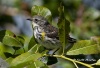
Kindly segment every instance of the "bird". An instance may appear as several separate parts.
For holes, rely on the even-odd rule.
[[[62,45],[59,39],[59,34],[58,36],[59,32],[58,28],[55,27],[49,23],[47,19],[40,15],[35,15],[31,18],[26,19],[29,20],[32,22],[33,32],[33,34],[35,38],[36,41],[46,49],[50,51],[51,53],[48,54],[50,55],[54,55],[62,46]],[[58,62],[56,57],[50,56],[48,58],[47,65],[51,65],[54,64]],[[68,42],[70,43],[74,43],[76,40],[70,37],[70,36],[66,37],[68,38]],[[44,55],[42,58],[39,59],[41,59],[45,57]],[[69,48],[69,47],[70,46],[66,47]]]
[[[48,50],[53,50],[54,51],[53,54],[57,51],[60,50],[58,49],[62,47],[61,43],[59,39],[59,34],[58,36],[59,31],[58,28],[55,27],[49,23],[47,19],[40,15],[34,15],[32,18],[26,19],[32,21],[33,33],[34,36],[36,41],[40,44],[45,48]],[[68,38],[68,42],[70,43],[74,43],[75,41],[75,39],[74,39],[69,36],[66,38]]]

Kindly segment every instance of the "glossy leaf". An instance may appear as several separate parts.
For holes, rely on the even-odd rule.
[[[22,48],[24,47],[21,48],[15,51],[17,52],[14,54],[18,55],[16,54],[21,54],[25,52],[26,51]]]
[[[97,65],[100,65],[100,59],[95,63],[93,64]]]
[[[34,54],[33,54],[29,52],[25,52],[27,53],[24,53],[12,60],[11,64],[11,68],[19,68],[17,67],[21,68],[27,66],[27,65],[31,64],[31,62],[35,61],[42,56],[38,53]]]
[[[11,57],[10,57],[6,59],[6,62],[10,64],[12,62],[13,58]]]
[[[6,35],[3,40],[3,44],[10,46],[21,47],[22,45],[19,41],[19,40],[11,36]]]
[[[5,56],[3,51],[1,49],[0,51],[0,57],[4,59],[6,59],[6,56]]]
[[[43,16],[45,18],[50,22],[52,21],[52,15],[49,9],[45,7],[41,6],[33,6],[31,11],[32,15],[32,16],[37,15]]]
[[[39,44],[35,44],[28,52],[35,53],[37,53],[40,46]]]
[[[26,66],[26,68],[36,68],[35,62],[30,63],[32,64]]]
[[[3,30],[1,31],[0,32],[0,41],[4,44],[10,46],[21,47],[22,46],[21,42],[17,39],[15,34],[8,30]]]
[[[73,47],[65,54],[70,55],[77,55],[82,54],[86,55],[91,54],[96,54],[100,53],[100,49],[99,48],[100,46],[99,45],[94,43],[90,40],[83,40],[79,41],[73,45]]]
[[[0,41],[2,41],[5,35],[12,36],[14,36],[14,33],[13,33],[8,30],[1,30],[0,33]]]
[[[47,53],[47,49],[46,51],[45,48],[39,44],[35,44],[28,52],[31,52],[32,54],[35,53],[41,53],[43,55]]]
[[[36,61],[31,64],[25,67],[30,68],[48,68],[48,66],[42,62],[38,60]]]
[[[0,43],[0,52],[5,52],[9,53],[14,54],[15,51],[12,47],[3,45],[4,44]]]
[[[34,63],[38,66],[36,67],[41,67],[42,68],[47,67],[48,68],[44,63],[38,60]]]

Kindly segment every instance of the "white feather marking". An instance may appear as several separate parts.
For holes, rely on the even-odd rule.
[[[32,22],[33,28],[36,26],[40,26],[36,24],[37,23]]]

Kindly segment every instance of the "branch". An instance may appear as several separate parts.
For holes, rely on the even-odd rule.
[[[73,62],[76,68],[79,68],[75,62]]]
[[[80,64],[85,66],[89,68],[93,68],[95,67],[91,67],[93,66],[88,64],[75,60],[71,59],[62,55],[51,55],[54,57],[61,58],[72,62]],[[51,56],[49,55],[44,55],[47,56]]]

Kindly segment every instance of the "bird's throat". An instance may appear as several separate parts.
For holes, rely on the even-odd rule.
[[[37,26],[40,26],[36,24],[37,23],[32,22],[32,24],[33,28]]]

